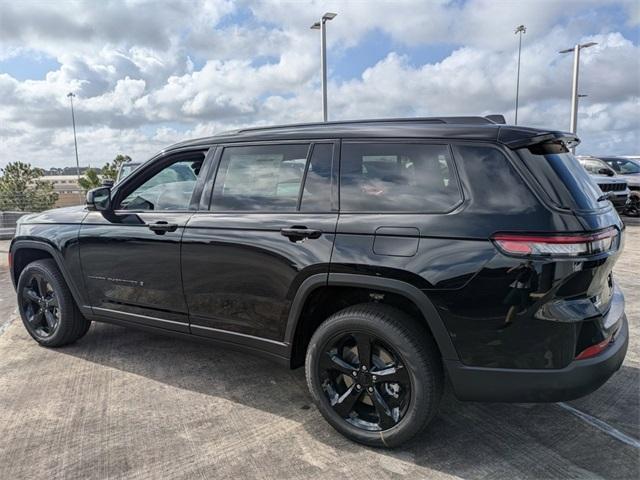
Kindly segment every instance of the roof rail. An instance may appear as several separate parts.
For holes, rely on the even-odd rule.
[[[482,124],[506,123],[503,116],[499,115],[492,115],[487,117],[477,116],[426,117],[396,118],[363,119],[353,120],[346,120],[323,122],[316,122],[255,127],[248,127],[221,133],[227,134],[240,133],[262,130],[268,130],[299,127],[319,127],[333,125],[358,124],[381,123],[393,123],[416,122],[440,124],[473,124],[477,125]],[[497,122],[498,118],[489,118],[491,117],[501,117],[504,122]]]

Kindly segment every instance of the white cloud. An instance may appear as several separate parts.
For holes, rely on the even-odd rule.
[[[565,1],[538,2],[474,0],[467,1],[293,2],[260,2],[198,1],[154,2],[133,0],[125,2],[79,2],[70,17],[55,3],[4,3],[0,23],[0,58],[33,54],[54,56],[61,66],[41,80],[20,80],[0,71],[0,166],[20,156],[40,166],[69,165],[74,161],[67,92],[74,91],[81,163],[101,164],[121,151],[141,160],[168,143],[245,125],[317,121],[320,115],[318,36],[308,27],[323,11],[337,11],[340,15],[330,23],[330,54],[338,56],[379,34],[387,38],[392,50],[354,79],[329,81],[330,116],[336,119],[425,115],[503,113],[513,119],[517,41],[512,28],[526,20],[528,30],[524,39],[519,118],[528,125],[566,129],[568,125],[572,57],[556,51],[582,41],[598,41],[598,46],[584,50],[581,63],[581,92],[590,95],[581,102],[579,125],[584,150],[599,153],[638,153],[639,145],[640,52],[637,43],[620,32],[638,23],[638,2],[628,1],[571,0],[570,15]],[[407,46],[414,51],[434,43],[457,46],[447,57],[421,65],[412,57],[393,52]],[[603,4],[627,13],[622,25],[614,14],[602,9]]]

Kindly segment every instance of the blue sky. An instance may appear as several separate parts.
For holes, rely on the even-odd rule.
[[[319,34],[308,27],[328,10],[339,14],[328,26],[329,92],[331,119],[428,115],[503,113],[512,122],[514,113],[517,38],[513,31],[518,24],[525,24],[519,118],[527,125],[566,129],[568,125],[571,59],[556,52],[577,42],[597,41],[599,45],[583,52],[581,90],[589,95],[581,104],[579,124],[583,153],[639,154],[640,90],[639,3],[634,0],[595,0],[339,1],[278,1],[180,0],[161,2],[127,0],[99,2],[79,1],[72,3],[74,15],[65,15],[64,2],[0,2],[0,168],[22,151],[32,163],[42,167],[71,165],[73,158],[67,91],[75,91],[81,164],[101,164],[121,152],[142,160],[172,142],[247,125],[316,121],[320,113]]]

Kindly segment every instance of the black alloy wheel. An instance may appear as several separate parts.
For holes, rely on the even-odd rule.
[[[403,418],[408,408],[411,396],[411,380],[401,357],[396,351],[374,335],[364,332],[359,332],[341,336],[327,344],[318,365],[323,390],[335,412],[342,418],[356,427],[372,431],[383,431],[393,427]]]
[[[35,272],[30,274],[23,287],[21,292],[22,308],[28,321],[36,335],[42,338],[47,338],[54,334],[60,322],[60,306],[58,298],[51,284],[43,275]]]
[[[357,442],[376,447],[396,447],[423,431],[437,413],[444,385],[443,367],[439,350],[427,326],[418,319],[390,305],[375,303],[365,303],[348,307],[333,314],[317,328],[311,338],[306,352],[305,369],[308,387],[317,408],[330,425],[346,437]]]
[[[86,334],[90,327],[91,322],[83,316],[78,308],[61,272],[53,259],[41,259],[28,264],[20,273],[17,285],[18,307],[24,325],[30,335],[41,345],[49,347],[59,347],[74,342]]]

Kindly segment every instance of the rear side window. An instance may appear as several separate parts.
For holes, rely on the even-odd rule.
[[[306,167],[309,144],[292,144],[288,145],[267,145],[225,148],[220,163],[214,186],[211,210],[216,211],[293,211],[297,210],[301,185]]]
[[[340,210],[347,212],[418,212],[441,213],[449,211],[461,200],[461,194],[449,150],[446,145],[435,145],[400,143],[343,143],[341,156],[340,177]]]
[[[536,154],[526,149],[522,149],[518,152],[529,170],[540,184],[544,192],[551,202],[561,208],[585,211],[594,210],[608,206],[608,201],[587,171],[571,153],[567,152],[551,153],[544,150],[535,150]]]

